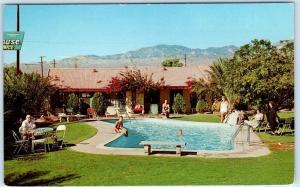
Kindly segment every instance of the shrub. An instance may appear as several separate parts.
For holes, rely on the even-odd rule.
[[[67,108],[69,108],[73,110],[73,112],[76,112],[74,113],[78,112],[79,104],[79,99],[77,95],[73,93],[72,93],[68,95],[67,104]]]
[[[93,97],[92,103],[92,107],[94,108],[98,115],[99,114],[104,114],[107,106],[107,101],[103,94],[101,93],[95,93]]]
[[[186,109],[186,105],[185,103],[182,95],[178,93],[174,98],[174,102],[172,108],[175,114],[176,113],[185,113]]]
[[[207,102],[203,100],[198,100],[196,107],[196,111],[199,113],[203,113],[204,112],[209,111],[209,106]]]
[[[178,58],[175,58],[171,59],[167,59],[165,60],[161,63],[163,67],[182,67],[183,65]]]
[[[220,106],[221,102],[220,101],[216,101],[212,104],[211,109],[213,112],[218,111],[220,111]]]

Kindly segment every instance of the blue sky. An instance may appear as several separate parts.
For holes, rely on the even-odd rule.
[[[106,55],[126,52],[130,50],[161,44],[172,44],[181,45],[192,48],[200,48],[215,47],[227,45],[234,45],[239,46],[248,43],[254,38],[270,40],[274,43],[282,39],[294,39],[294,8],[292,3],[254,3],[250,4],[245,3],[241,4],[153,4],[149,5],[145,4],[119,5],[115,4],[105,5],[20,5],[21,26],[20,30],[26,32],[21,52],[21,63],[38,62],[40,56],[46,56],[45,60],[59,59],[77,55]],[[16,5],[5,5],[4,10],[3,31],[16,31]],[[4,51],[4,62],[15,62],[15,51]]]

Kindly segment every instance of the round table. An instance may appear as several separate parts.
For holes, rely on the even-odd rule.
[[[39,135],[46,134],[52,132],[53,132],[53,128],[49,127],[45,127],[41,128],[36,128],[34,131],[34,135]]]

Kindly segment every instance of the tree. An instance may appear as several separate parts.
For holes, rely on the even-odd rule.
[[[265,111],[272,131],[274,131],[277,125],[275,120],[277,111],[284,108],[289,108],[294,106],[294,47],[293,42],[287,41],[281,41],[281,47],[273,46],[268,40],[254,40],[249,44],[245,45],[235,52],[233,58],[226,63],[224,63],[225,85],[225,89],[232,94],[238,96],[241,101],[256,106],[261,106]],[[271,102],[273,107],[269,107]]]
[[[174,102],[173,103],[172,108],[175,114],[176,113],[185,113],[186,109],[186,105],[183,97],[179,92],[174,98]]]
[[[208,70],[206,70],[207,76],[208,74],[207,78],[198,78],[200,79],[191,78],[186,82],[191,92],[195,92],[198,96],[198,99],[202,99],[206,100],[208,105],[211,107],[215,101],[219,99],[223,94],[224,96],[224,82],[225,80],[223,67],[227,60],[228,59],[222,59],[220,58],[211,65],[210,65]]]
[[[217,61],[213,62],[213,64],[209,66],[209,70],[205,71],[209,74],[208,82],[209,80],[210,85],[213,89],[216,97],[220,98],[222,95],[226,95],[227,98],[230,98],[230,95],[225,91],[228,91],[224,89],[225,81],[224,68],[224,64],[227,63],[228,59],[227,58],[221,59],[223,58],[219,58]],[[215,97],[214,100],[216,99]]]
[[[92,106],[98,114],[104,114],[107,106],[107,101],[103,94],[101,93],[95,93],[93,97]]]
[[[4,93],[4,124],[5,136],[9,134],[11,129],[17,130],[16,121],[22,118],[24,119],[26,114],[36,115],[42,113],[44,109],[43,106],[45,101],[49,99],[53,94],[57,92],[57,88],[53,85],[50,84],[50,78],[42,78],[39,74],[35,73],[22,73],[22,72],[18,75],[16,75],[16,67],[8,67],[4,69],[4,85],[3,89]]]
[[[18,75],[15,75],[15,67],[4,68],[4,110],[6,111],[10,110],[14,110],[17,116],[21,117],[27,114],[36,114],[41,112],[44,101],[57,91],[57,88],[53,85],[50,84],[50,78],[42,78],[39,74],[35,73],[22,73]]]
[[[159,81],[155,82],[152,77],[153,73],[149,75],[145,74],[144,74],[138,69],[126,69],[125,71],[121,71],[118,76],[114,77],[111,78],[113,79],[109,82],[108,89],[112,92],[122,92],[131,91],[132,96],[131,98],[131,102],[133,106],[135,106],[136,100],[136,92],[137,90],[141,91],[148,92],[151,90],[160,88],[160,86],[164,85],[164,80],[162,77]]]
[[[79,100],[78,96],[74,93],[72,93],[68,95],[67,104],[67,108],[69,108],[73,110],[73,112],[77,113],[76,112],[78,111],[79,107]]]
[[[202,99],[206,100],[209,106],[213,106],[211,105],[215,102],[214,101],[221,97],[222,93],[222,90],[218,88],[216,82],[212,79],[209,77],[206,79],[202,78],[196,79],[191,79],[185,83],[189,86],[190,92],[193,92],[197,94],[198,98],[198,99]]]
[[[171,59],[167,59],[162,62],[162,66],[165,67],[182,67],[183,65],[179,60],[178,58],[173,58]]]

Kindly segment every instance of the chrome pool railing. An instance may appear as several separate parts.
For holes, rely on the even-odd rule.
[[[241,124],[238,128],[233,135],[231,139],[231,142],[235,142],[234,141],[237,136],[242,130],[245,125],[247,128],[247,142],[250,143],[250,131],[251,127],[248,125]]]

